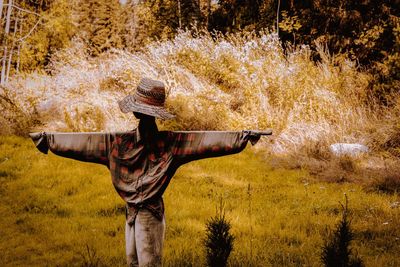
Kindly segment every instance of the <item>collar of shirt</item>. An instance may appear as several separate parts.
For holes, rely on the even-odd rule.
[[[135,143],[140,143],[143,138],[143,136],[140,132],[140,128],[139,126],[132,130],[133,132],[134,130]],[[159,132],[159,131],[157,126],[156,125],[154,129],[152,129],[156,132],[155,134],[156,136]]]

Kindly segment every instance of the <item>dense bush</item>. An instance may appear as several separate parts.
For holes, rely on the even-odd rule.
[[[145,52],[130,53],[122,50],[115,50],[94,59],[86,51],[84,43],[78,42],[71,48],[60,51],[53,57],[49,71],[52,75],[36,73],[16,77],[3,89],[13,93],[9,98],[25,111],[32,110],[48,130],[105,130],[110,131],[131,129],[135,125],[132,114],[124,114],[119,111],[117,101],[134,90],[141,77],[149,77],[163,81],[168,88],[168,108],[177,114],[176,120],[161,122],[161,128],[193,130],[205,129],[230,130],[274,128],[274,137],[271,149],[277,153],[298,150],[303,146],[317,142],[360,142],[380,150],[395,143],[397,129],[395,125],[397,105],[383,109],[370,100],[368,92],[371,75],[358,69],[355,62],[331,55],[323,46],[317,47],[322,61],[318,63],[313,62],[310,48],[306,46],[292,47],[284,52],[276,34],[265,32],[259,36],[251,33],[213,36],[200,32],[195,38],[189,32],[183,32],[171,40],[154,42],[146,46]],[[18,126],[19,120],[13,120],[16,124],[10,123],[8,127],[29,130],[26,126]],[[92,122],[84,123],[90,118]]]

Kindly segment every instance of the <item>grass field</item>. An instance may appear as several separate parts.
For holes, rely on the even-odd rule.
[[[328,229],[332,229],[341,217],[340,202],[344,203],[344,192],[348,196],[355,239],[352,249],[363,259],[366,266],[400,266],[400,210],[398,193],[389,195],[365,192],[360,185],[353,183],[317,183],[306,171],[272,168],[267,157],[263,152],[248,148],[243,153],[222,158],[204,160],[191,163],[179,169],[165,194],[167,224],[164,257],[164,266],[200,266],[206,263],[202,241],[205,236],[205,222],[215,214],[222,196],[226,214],[232,225],[232,230],[235,237],[234,250],[229,260],[231,266],[320,266],[319,255]],[[0,140],[0,227],[0,266],[124,266],[124,203],[114,191],[107,168],[93,164],[64,159],[51,154],[45,155],[37,151],[30,140],[11,136],[2,136]]]

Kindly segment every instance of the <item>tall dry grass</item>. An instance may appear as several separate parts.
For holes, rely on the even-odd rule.
[[[341,56],[330,55],[323,45],[317,46],[321,60],[317,63],[311,59],[311,49],[306,46],[293,47],[284,51],[276,34],[265,32],[258,35],[251,33],[224,36],[183,32],[171,40],[151,43],[140,52],[132,53],[120,50],[115,50],[98,58],[91,58],[84,53],[85,49],[79,41],[74,42],[74,46],[57,53],[46,73],[35,73],[14,77],[6,87],[1,89],[1,94],[7,93],[16,104],[27,114],[36,114],[42,123],[41,130],[110,131],[131,129],[135,124],[131,114],[121,114],[116,101],[133,91],[141,77],[149,77],[163,81],[169,90],[168,107],[177,114],[177,120],[162,123],[164,128],[175,129],[261,129],[269,127],[274,128],[274,136],[271,146],[272,152],[281,153],[298,150],[310,143],[356,142],[384,148],[382,136],[391,139],[392,124],[385,123],[387,116],[391,117],[392,109],[385,112],[369,102],[367,92],[371,76],[359,70],[356,63]],[[1,120],[8,125],[9,133],[16,127],[16,122],[8,119],[10,115]],[[26,130],[36,125],[27,125]]]

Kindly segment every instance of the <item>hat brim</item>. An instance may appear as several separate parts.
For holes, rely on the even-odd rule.
[[[163,119],[171,119],[175,117],[174,115],[170,113],[163,107],[159,107],[145,104],[140,102],[135,99],[133,95],[128,95],[122,100],[118,102],[120,108],[123,113],[134,112],[136,112]]]

